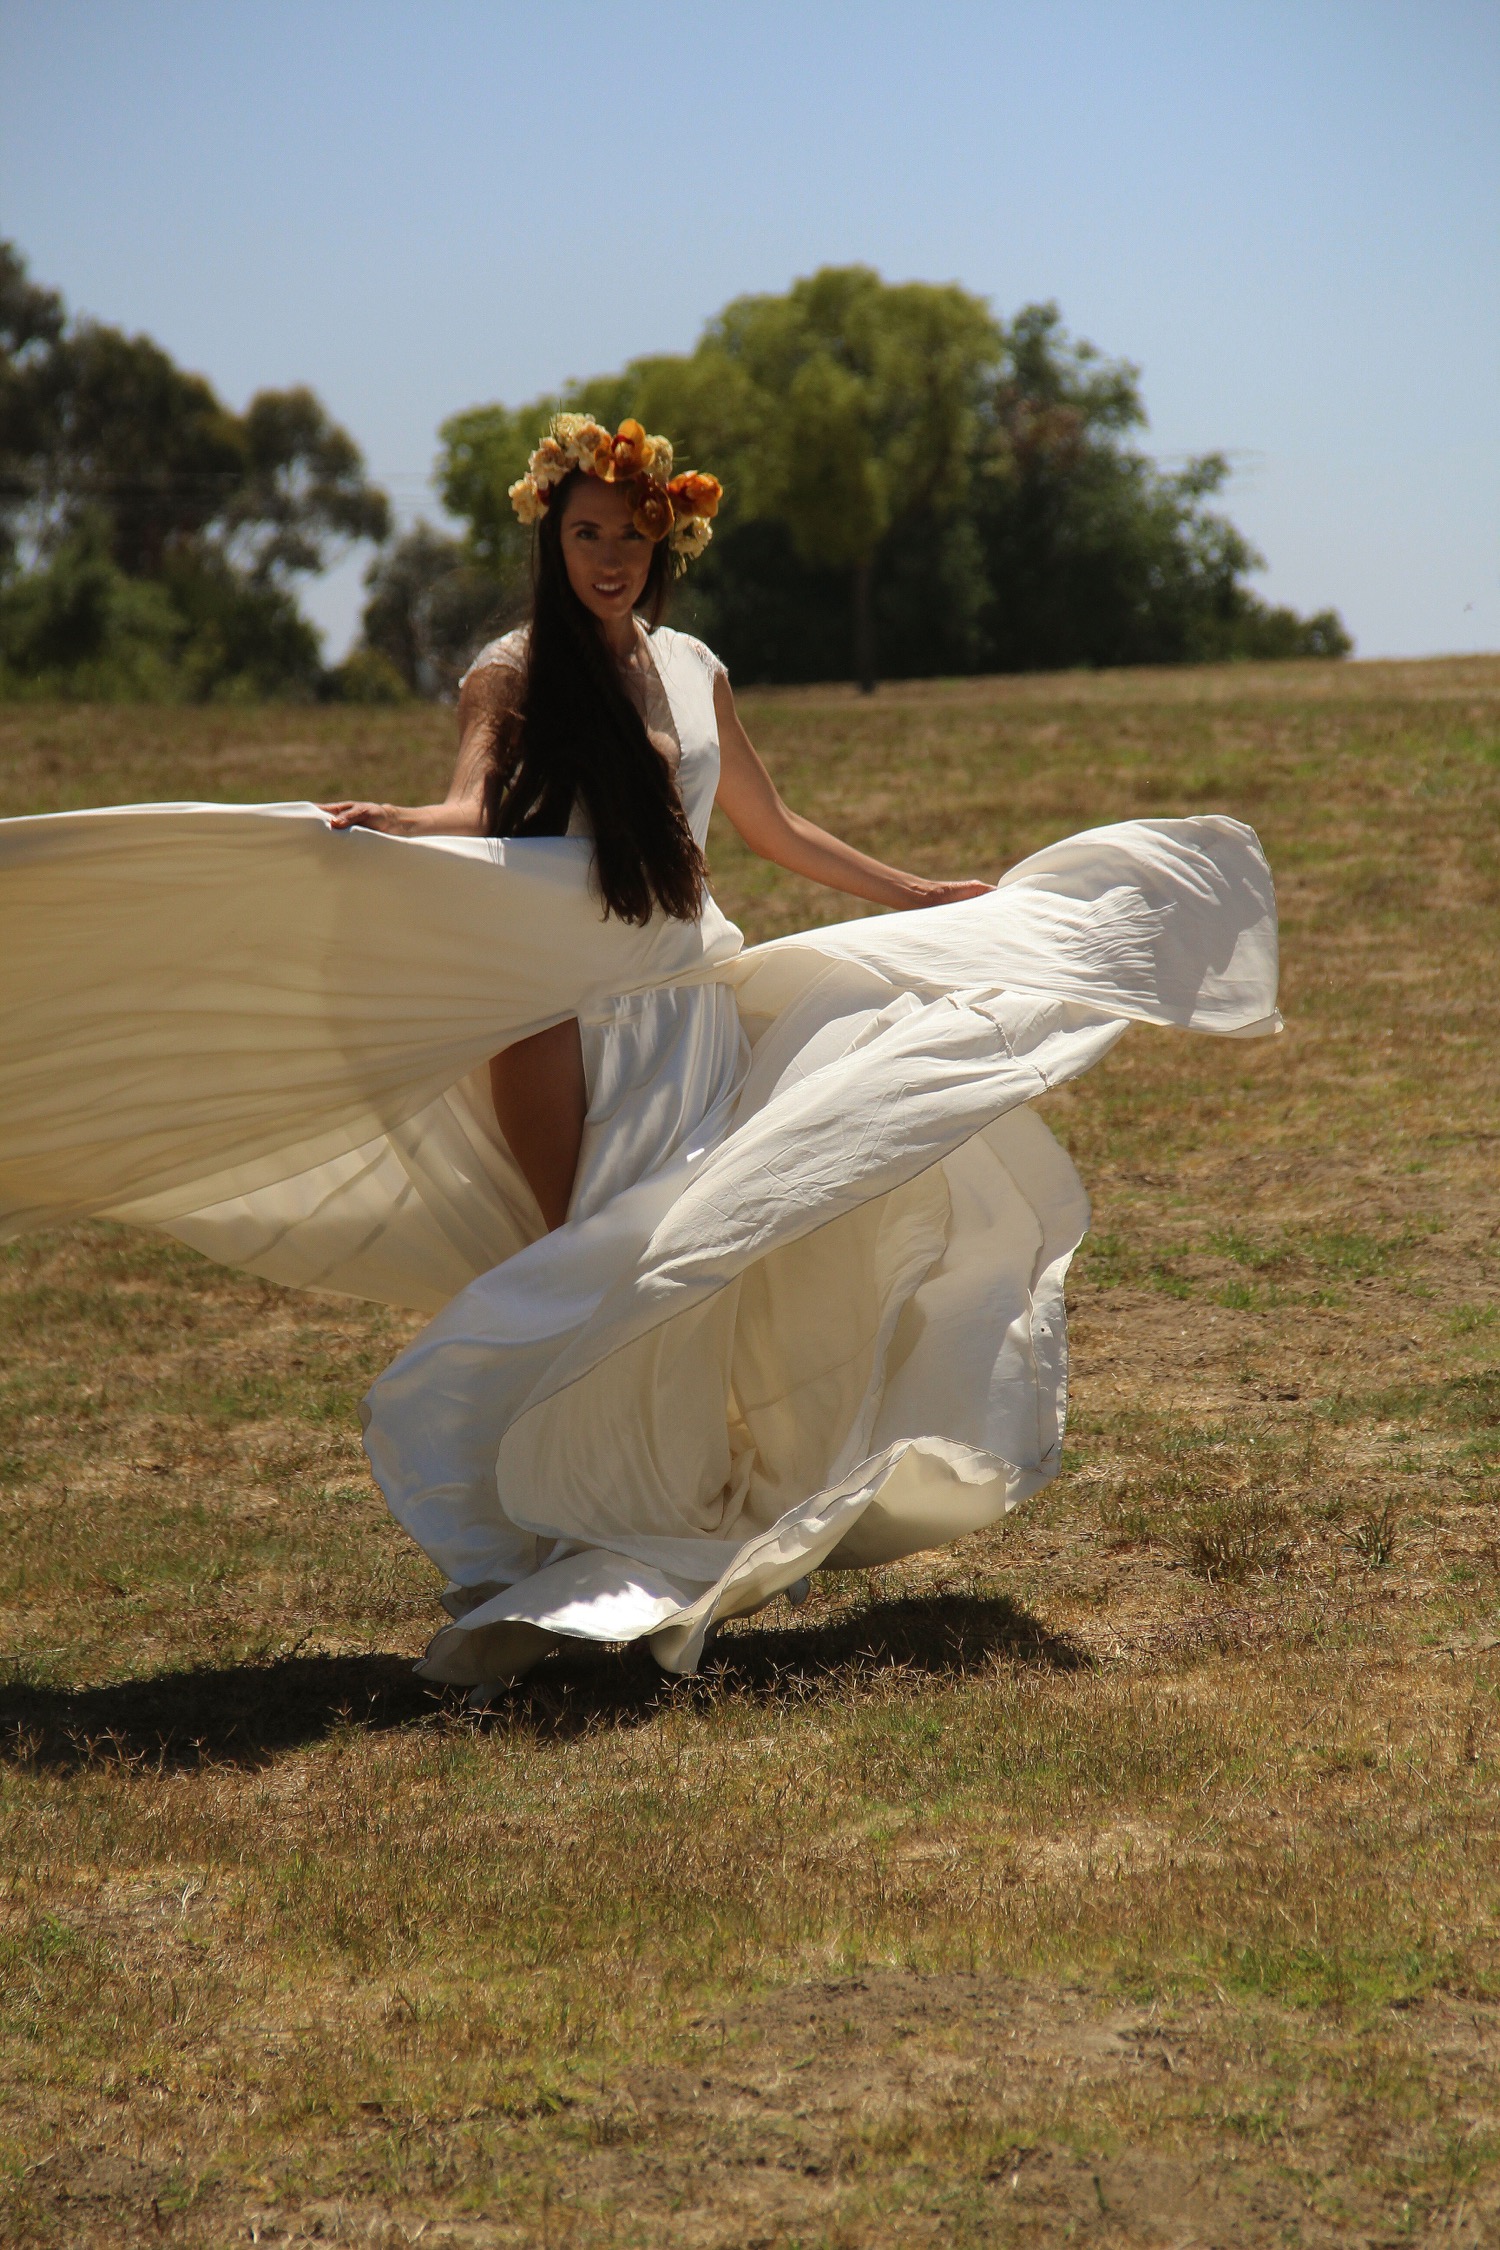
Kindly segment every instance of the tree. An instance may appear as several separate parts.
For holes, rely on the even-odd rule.
[[[182,632],[177,609],[161,586],[128,578],[113,561],[103,521],[92,519],[58,542],[41,568],[14,574],[0,590],[0,687],[10,693],[56,694],[74,691],[98,700],[171,695]]]
[[[298,575],[324,568],[338,545],[387,535],[388,502],[366,479],[358,449],[307,388],[260,392],[241,416],[227,409],[205,379],[180,369],[156,343],[95,322],[69,322],[59,297],[31,282],[14,246],[0,243],[0,658],[11,685],[46,681],[58,693],[76,673],[80,692],[170,693],[197,695],[315,693],[321,673],[317,636],[298,612],[292,588]]]
[[[1001,350],[1001,332],[985,303],[954,285],[888,285],[869,268],[824,269],[784,295],[737,299],[711,326],[701,350],[744,371],[761,435],[741,502],[741,518],[781,524],[802,562],[852,574],[855,675],[865,692],[874,689],[877,657],[872,587],[882,545],[919,515],[953,518],[965,503],[983,379]]]
[[[513,585],[528,549],[506,495],[552,411],[585,407],[611,423],[629,413],[672,436],[682,464],[710,468],[727,486],[712,548],[685,584],[687,614],[744,680],[826,678],[847,647],[857,679],[1082,665],[1194,661],[1257,653],[1342,654],[1350,644],[1332,611],[1307,620],[1263,605],[1244,582],[1261,558],[1212,503],[1228,476],[1217,454],[1165,473],[1134,442],[1146,425],[1137,369],[1068,338],[1055,305],[1027,306],[1008,324],[956,285],[888,285],[867,267],[824,269],[780,296],[745,297],[726,307],[688,355],[650,357],[522,408],[473,407],[442,426],[441,488],[479,566]]]
[[[450,695],[487,625],[493,623],[503,600],[502,587],[487,569],[476,564],[465,544],[420,521],[375,559],[365,577],[369,598],[362,615],[362,646],[386,659],[411,693],[425,696]]]
[[[244,464],[238,481],[217,519],[227,549],[257,584],[285,583],[293,574],[325,570],[335,547],[363,540],[382,543],[389,535],[390,513],[386,495],[366,481],[360,450],[306,386],[284,391],[262,391],[253,397],[240,423]]]
[[[0,239],[0,578],[14,566],[17,550],[15,519],[29,495],[23,466],[35,447],[37,431],[33,368],[57,344],[66,323],[61,297],[30,281],[24,261],[11,243]]]
[[[323,684],[318,637],[286,590],[249,583],[214,552],[175,548],[157,578],[133,577],[121,569],[110,552],[107,524],[98,516],[87,518],[52,546],[40,564],[0,585],[0,692],[101,700],[254,700],[274,696],[313,697]]]
[[[469,523],[475,554],[501,573],[513,573],[526,546],[505,497],[547,418],[562,406],[586,406],[612,423],[629,413],[672,434],[682,461],[713,466],[731,488],[722,533],[753,524],[776,526],[805,569],[842,576],[851,591],[853,665],[863,687],[873,687],[878,663],[872,587],[878,553],[893,533],[923,511],[946,519],[960,512],[967,491],[969,447],[985,374],[1000,354],[1000,333],[985,303],[954,285],[889,285],[868,268],[825,269],[781,296],[736,299],[708,328],[691,356],[635,360],[620,376],[593,380],[514,413],[502,408],[471,409],[442,426],[444,503]]]
[[[16,394],[23,416],[5,448],[16,474],[18,530],[42,554],[74,534],[86,516],[105,525],[113,560],[130,576],[158,575],[170,547],[204,532],[238,485],[245,467],[242,432],[204,379],[183,373],[153,341],[87,322],[65,332],[21,370]]]
[[[499,405],[474,408],[450,417],[440,428],[439,490],[445,507],[468,525],[468,548],[471,559],[502,583],[512,580],[523,570],[529,549],[528,536],[517,521],[508,498],[509,487],[524,473],[527,461],[546,422],[566,403],[561,396],[540,399],[514,413]]]
[[[1207,661],[1260,652],[1261,621],[1271,615],[1242,582],[1263,560],[1233,524],[1207,506],[1228,481],[1223,455],[1207,454],[1168,474],[1128,441],[1147,422],[1135,367],[1103,360],[1090,345],[1069,341],[1055,304],[1024,308],[1006,332],[1006,359],[983,406],[982,464],[974,484],[973,520],[988,594],[980,619],[987,660],[996,670]],[[1306,646],[1284,625],[1276,630],[1277,652],[1345,654],[1350,644],[1332,613],[1324,613]]]

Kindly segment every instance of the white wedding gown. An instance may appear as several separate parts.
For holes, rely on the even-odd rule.
[[[1057,1472],[1065,1406],[1064,1272],[1088,1222],[1082,1183],[1031,1102],[1096,1062],[1134,1020],[1245,1037],[1277,1029],[1275,901],[1254,833],[1224,816],[1122,823],[1059,842],[1012,869],[992,894],[941,909],[864,918],[748,949],[711,903],[699,923],[606,921],[590,888],[588,838],[412,841],[332,828],[314,806],[169,805],[0,821],[0,1233],[94,1214],[152,1227],[263,1277],[432,1311],[433,1321],[373,1387],[365,1408],[367,1453],[392,1510],[446,1577],[448,1615],[421,1669],[460,1684],[515,1675],[560,1637],[648,1642],[666,1668],[692,1671],[714,1621],[750,1611],[811,1570],[882,1564],[990,1524]],[[486,1063],[503,1045],[574,1014],[582,1026],[590,1105],[569,1223],[550,1235],[494,1123]],[[701,843],[718,781],[713,659],[693,639],[661,629],[650,644],[680,750],[679,787]]]

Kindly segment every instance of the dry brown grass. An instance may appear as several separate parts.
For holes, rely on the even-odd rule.
[[[358,1456],[352,1402],[408,1330],[402,1318],[226,1276],[171,1246],[97,1227],[13,1244],[0,1269],[2,1831],[0,2225],[27,2244],[290,2241],[683,2246],[1488,2242],[1500,2234],[1499,1732],[1500,1230],[1494,1203],[1500,660],[989,682],[747,698],[752,728],[796,803],[912,865],[986,869],[1073,827],[1141,812],[1223,807],[1258,824],[1278,872],[1286,941],[1286,1038],[1254,1047],[1138,1032],[1048,1112],[1094,1190],[1097,1227],[1074,1271],[1074,1410],[1066,1474],[1005,1531],[731,1630],[703,1681],[664,1685],[637,1655],[555,1657],[488,1722],[473,1723],[406,1669],[432,1622],[432,1576],[387,1524]],[[132,798],[418,792],[445,768],[438,713],[0,713],[0,808]],[[716,840],[719,893],[754,937],[843,910]]]

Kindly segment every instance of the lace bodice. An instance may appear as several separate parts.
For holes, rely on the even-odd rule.
[[[701,848],[705,844],[720,772],[718,728],[713,698],[715,682],[727,669],[702,641],[663,626],[648,635],[640,628],[646,659],[642,674],[645,694],[644,717],[649,737],[673,769],[692,831]],[[463,678],[494,664],[520,670],[524,664],[527,628],[522,627],[491,642],[479,651]],[[587,834],[589,829],[580,809],[575,806],[568,833]]]

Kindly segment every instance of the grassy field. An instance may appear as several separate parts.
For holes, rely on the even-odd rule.
[[[387,1522],[358,1452],[354,1402],[414,1323],[232,1277],[167,1243],[101,1226],[21,1240],[0,1252],[0,1740],[0,2236],[29,2244],[306,2242],[864,2250],[875,2245],[1493,2243],[1500,2235],[1500,1214],[1494,1198],[1500,949],[1500,659],[1019,680],[747,697],[747,719],[793,803],[886,855],[934,872],[986,872],[1071,829],[1134,814],[1224,808],[1257,824],[1277,872],[1284,922],[1286,1036],[1250,1046],[1140,1030],[1046,1111],[1095,1196],[1095,1229],[1073,1271],[1073,1409],[1065,1474],[1003,1530],[730,1629],[702,1680],[668,1684],[637,1654],[557,1655],[483,1721],[409,1674],[436,1615],[433,1573]],[[448,722],[439,712],[166,712],[0,711],[0,812],[138,798],[430,793],[445,774]],[[716,890],[753,939],[845,910],[715,839]]]

